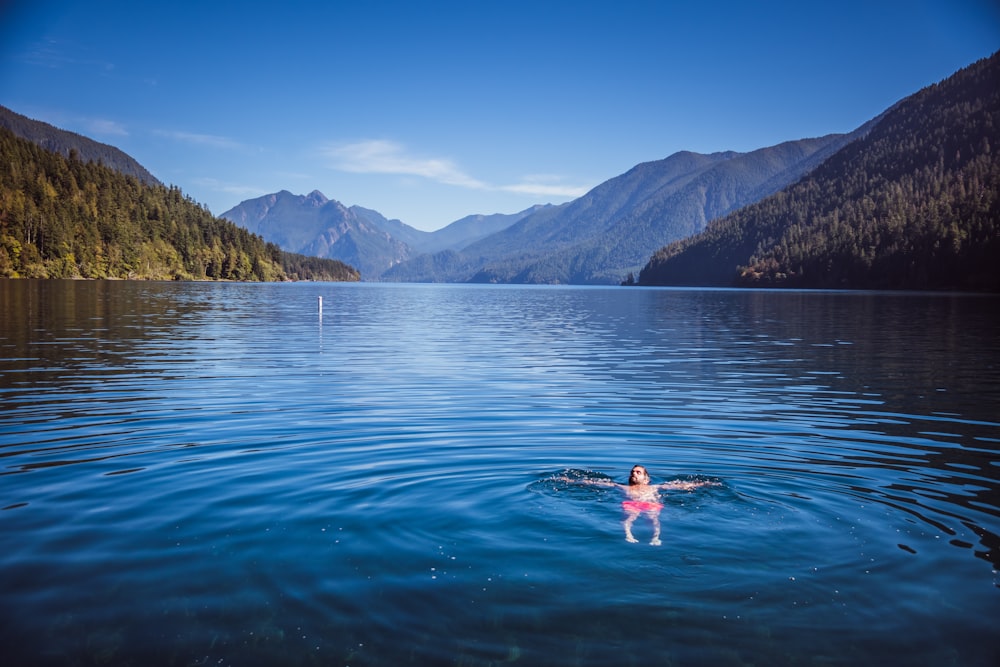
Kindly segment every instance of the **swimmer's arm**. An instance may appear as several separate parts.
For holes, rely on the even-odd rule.
[[[686,481],[677,480],[657,485],[657,488],[667,490],[690,490],[704,486],[720,486],[721,484],[716,481]]]
[[[556,481],[585,485],[605,487],[617,487],[624,486],[610,480],[598,479],[575,479],[564,476],[552,478]]]

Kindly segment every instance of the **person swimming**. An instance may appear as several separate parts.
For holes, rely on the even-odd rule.
[[[631,543],[638,543],[632,532],[633,525],[640,515],[645,515],[650,519],[653,530],[653,534],[650,544],[656,546],[661,545],[660,535],[661,531],[659,515],[663,505],[660,501],[659,491],[664,490],[690,490],[701,486],[718,484],[711,481],[674,481],[658,484],[650,484],[650,476],[647,469],[641,465],[635,465],[631,469],[627,486],[608,479],[571,479],[567,477],[556,478],[562,481],[599,486],[621,488],[627,497],[622,501],[622,508],[626,514],[623,523],[626,540]]]

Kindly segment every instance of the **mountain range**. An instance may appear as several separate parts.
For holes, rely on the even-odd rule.
[[[771,194],[792,183],[870,128],[871,122],[852,133],[792,141],[747,153],[723,152],[705,155],[684,151],[658,161],[640,164],[626,173],[606,181],[576,200],[557,206],[537,206],[512,215],[468,216],[434,232],[423,232],[359,206],[347,207],[315,191],[306,196],[283,191],[243,202],[221,215],[290,251],[339,259],[358,268],[366,280],[413,282],[467,282],[619,284],[629,273],[637,272],[656,250],[673,241],[702,231],[707,222]]]
[[[508,227],[524,217],[546,207],[533,207],[517,214],[476,215],[468,216],[434,232],[418,230],[397,220],[389,220],[376,211],[356,206],[348,207],[316,190],[306,195],[294,195],[287,190],[245,201],[220,216],[292,252],[340,260],[359,269],[368,280],[375,280],[393,267],[423,254],[458,249]]]
[[[867,128],[862,128],[851,134],[793,141],[747,153],[723,152],[706,155],[682,151],[662,160],[641,164],[620,176],[608,180],[575,201],[534,214],[495,234],[467,247],[453,261],[449,281],[533,283],[618,284],[632,271],[638,271],[654,251],[667,243],[700,232],[710,220],[758,200],[797,180]],[[386,277],[422,281],[426,276],[406,274],[407,264],[395,267]]]

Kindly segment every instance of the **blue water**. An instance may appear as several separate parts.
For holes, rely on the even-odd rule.
[[[995,666],[1000,658],[1000,298],[984,296],[497,286],[334,284],[279,285],[0,281],[0,657],[8,665],[934,665]],[[718,484],[664,495],[662,546],[651,546],[648,522],[636,522],[637,545],[624,541],[619,492],[557,480],[608,477],[624,483],[633,463],[644,463],[658,482],[691,478]]]

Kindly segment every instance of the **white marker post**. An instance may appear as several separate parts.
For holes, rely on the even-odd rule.
[[[323,310],[323,300],[322,296],[318,296],[318,315],[320,320],[322,320]]]

